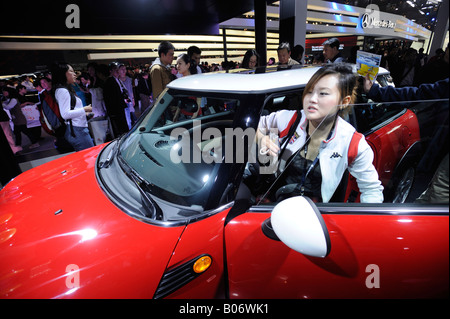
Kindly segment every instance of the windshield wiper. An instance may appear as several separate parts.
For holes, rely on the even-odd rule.
[[[146,216],[153,219],[162,219],[163,213],[161,209],[154,199],[151,198],[149,190],[148,190],[150,186],[148,182],[143,178],[131,167],[125,161],[122,157],[118,154],[117,158],[120,165],[124,171],[127,176],[131,179],[136,186],[140,193],[143,201],[143,205],[147,212]]]
[[[111,164],[113,160],[113,159],[118,152],[120,143],[121,143],[122,138],[119,138],[116,142],[116,144],[114,145],[112,150],[109,155],[106,159],[105,161],[99,163],[98,168],[99,169],[108,168]]]
[[[149,194],[148,187],[149,189],[149,184],[142,178],[133,170],[132,169],[130,177],[136,185],[142,196],[143,201],[147,209],[151,209],[151,214],[150,218],[155,219],[162,219],[163,214],[161,209],[154,199],[153,200]]]

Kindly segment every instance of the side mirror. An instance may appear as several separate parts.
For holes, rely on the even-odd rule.
[[[274,232],[281,241],[290,248],[305,255],[324,258],[329,254],[331,247],[331,243],[328,231],[322,216],[315,204],[307,197],[298,196],[286,199],[277,204],[273,210],[271,216],[271,222]]]

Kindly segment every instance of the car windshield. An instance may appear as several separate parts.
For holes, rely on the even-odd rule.
[[[222,149],[226,127],[232,127],[235,111],[240,106],[241,100],[227,97],[181,92],[173,90],[166,90],[154,105],[151,111],[136,125],[134,129],[122,143],[119,152],[120,156],[136,175],[148,185],[148,191],[154,196],[167,202],[200,211],[210,208],[209,202],[213,188],[218,181],[218,175],[223,158]],[[225,189],[220,189],[221,194],[225,193]]]

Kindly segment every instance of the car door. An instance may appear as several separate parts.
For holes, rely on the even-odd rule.
[[[448,206],[409,204],[318,204],[317,206],[326,225],[331,245],[330,253],[324,258],[308,256],[293,250],[280,241],[271,237],[265,222],[270,218],[274,205],[263,205],[250,207],[246,212],[230,220],[225,229],[226,257],[227,261],[229,294],[229,298],[405,298],[421,298],[448,297],[449,291],[449,214]],[[302,214],[302,207],[297,207],[298,214]]]
[[[448,198],[443,205],[424,200],[420,203],[415,201],[435,178],[436,166],[429,165],[415,180],[408,203],[399,204],[391,203],[368,204],[364,203],[315,203],[292,205],[286,210],[283,204],[287,199],[279,203],[270,203],[262,194],[273,186],[275,182],[261,193],[255,190],[260,184],[248,187],[260,204],[248,204],[244,201],[252,196],[237,197],[236,201],[242,208],[233,207],[232,214],[228,216],[225,228],[225,240],[228,292],[229,298],[280,298],[284,299],[299,298],[421,298],[449,297],[449,215]],[[306,238],[299,245],[307,246],[317,239],[308,239],[311,233],[313,238],[317,231],[296,221],[307,215],[311,206],[323,226],[319,228],[326,238],[326,253],[321,257],[316,257],[300,249],[292,249],[285,233],[275,232],[269,223],[274,221],[272,214],[285,210],[292,219],[291,236]],[[282,108],[289,109],[286,102],[288,95],[281,94],[267,99],[263,114],[269,114]],[[405,122],[395,124],[401,129],[406,127]],[[383,110],[382,115],[389,117],[388,110]],[[448,195],[448,159],[446,169]],[[384,139],[384,143],[392,143],[391,139]],[[435,154],[437,159],[442,160],[442,155]],[[407,115],[411,112],[407,111],[400,114]],[[395,164],[391,169],[395,173]]]

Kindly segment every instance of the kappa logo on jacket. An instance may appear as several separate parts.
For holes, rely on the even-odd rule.
[[[331,158],[338,158],[343,156],[338,153],[339,152],[334,152],[330,157]]]

